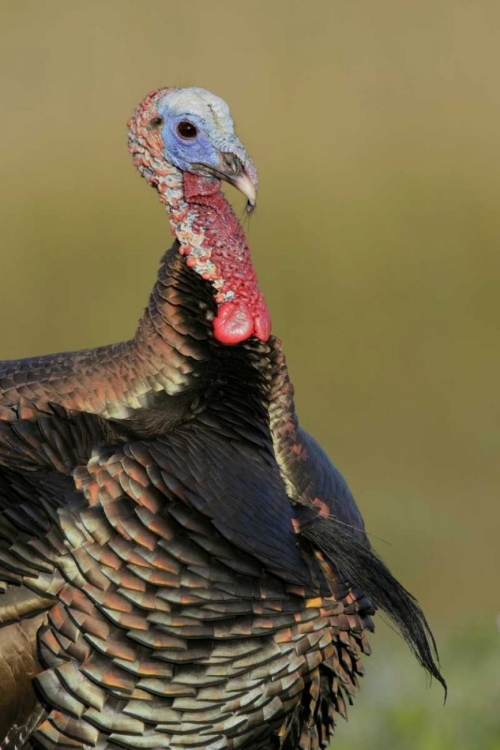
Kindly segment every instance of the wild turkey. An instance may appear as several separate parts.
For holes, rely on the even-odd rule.
[[[365,633],[372,629],[371,616],[379,606],[394,620],[422,665],[444,685],[436,663],[434,642],[421,609],[370,549],[359,511],[342,477],[315,441],[299,427],[281,342],[270,335],[270,317],[256,279],[243,231],[219,187],[223,179],[246,194],[249,210],[256,204],[256,171],[237,137],[226,102],[204,90],[163,88],[145,97],[129,124],[129,147],[135,164],[166,206],[175,242],[165,255],[148,305],[133,340],[101,348],[0,363],[0,578],[5,589],[0,602],[0,726],[1,748],[19,748],[29,742],[44,749],[243,748],[326,748],[335,725],[335,711],[344,716],[362,675],[361,654],[370,652]]]

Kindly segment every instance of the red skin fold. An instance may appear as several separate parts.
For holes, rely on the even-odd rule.
[[[224,282],[219,290],[220,296],[229,291],[234,295],[232,299],[218,301],[219,310],[213,324],[214,337],[224,345],[233,345],[244,341],[253,335],[265,342],[269,339],[271,329],[271,319],[262,293],[259,286],[244,233],[232,209],[220,189],[220,181],[186,172],[184,178],[184,194],[189,207],[194,213],[193,230],[205,234],[202,246],[207,252],[216,269],[210,280]]]
[[[241,342],[254,335],[263,341],[267,341],[270,335],[271,323],[267,308],[259,314],[255,316],[244,301],[238,302],[229,301],[220,305],[218,314],[213,323],[215,338],[225,345],[233,345]]]

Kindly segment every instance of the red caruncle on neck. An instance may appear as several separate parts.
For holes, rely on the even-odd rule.
[[[271,328],[270,316],[262,293],[259,288],[248,245],[243,231],[232,209],[220,189],[220,183],[217,179],[184,173],[184,198],[188,206],[186,224],[190,225],[194,237],[202,237],[201,245],[189,249],[189,237],[183,239],[183,253],[187,254],[186,263],[214,286],[218,311],[213,323],[214,337],[223,344],[232,345],[242,342],[253,335],[264,341],[268,340]]]

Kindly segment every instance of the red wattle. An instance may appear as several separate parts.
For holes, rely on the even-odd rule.
[[[253,335],[266,342],[269,338],[271,329],[270,317],[262,293],[259,289],[248,246],[241,226],[220,189],[219,180],[185,172],[184,177],[184,194],[189,210],[193,212],[192,232],[203,237],[201,248],[205,250],[210,261],[210,276],[206,275],[205,265],[199,263],[199,255],[188,256],[186,263],[203,278],[213,283],[218,281],[216,298],[228,300],[218,304],[218,311],[213,323],[214,337],[223,344],[234,345],[246,340]]]
[[[264,342],[268,340],[271,332],[271,321],[269,312],[267,306],[262,312],[255,317],[254,322],[254,332],[255,336]]]
[[[252,335],[254,327],[254,321],[248,306],[243,300],[236,303],[228,301],[224,303],[219,307],[217,315],[213,322],[213,326],[215,338],[222,343],[228,345],[233,345],[242,342]]]

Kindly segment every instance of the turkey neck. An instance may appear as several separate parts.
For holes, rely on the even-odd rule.
[[[182,172],[171,165],[163,163],[162,167],[156,162],[152,171],[135,160],[143,175],[157,190],[161,201],[166,208],[172,232],[177,240],[176,251],[188,273],[184,273],[179,263],[174,263],[170,253],[166,254],[162,262],[157,283],[153,291],[147,313],[148,320],[158,336],[158,346],[163,349],[163,343],[172,344],[172,330],[184,336],[190,332],[185,320],[180,320],[179,310],[172,306],[184,294],[192,307],[194,296],[199,300],[199,323],[209,320],[213,337],[223,345],[234,345],[255,335],[263,341],[269,338],[270,319],[263,295],[259,288],[248,245],[243,231],[230,205],[220,189],[220,181],[214,178]],[[225,323],[232,314],[242,323],[235,339],[230,337],[235,331]],[[173,285],[177,288],[177,295],[166,290]],[[244,330],[249,320],[250,330]],[[203,291],[197,281],[202,281]],[[199,330],[195,337],[199,339]]]
[[[157,168],[154,177],[146,173],[148,180],[157,188],[160,198],[167,210],[172,231],[179,243],[178,253],[185,258],[186,266],[191,269],[210,285],[217,308],[213,323],[214,337],[223,344],[232,345],[242,342],[253,335],[266,342],[270,334],[270,316],[257,280],[245,235],[232,209],[220,188],[220,181],[213,177],[182,172],[167,164],[159,175]]]
[[[258,285],[249,250],[244,233],[232,209],[220,188],[220,182],[213,178],[184,173],[182,194],[169,186],[162,190],[159,186],[160,198],[166,205],[172,230],[180,244],[179,253],[187,258],[185,264],[213,286],[215,302],[220,305],[242,293],[245,285],[250,288],[250,292],[257,296],[261,294]]]
[[[186,174],[172,168],[155,186],[167,211],[176,242],[164,256],[149,303],[135,337],[135,350],[140,372],[146,373],[149,382],[154,379],[163,385],[162,391],[171,397],[185,394],[203,409],[211,399],[236,406],[236,399],[247,400],[249,388],[255,393],[255,400],[251,399],[253,413],[259,412],[263,396],[262,354],[270,348],[254,335],[236,345],[223,345],[214,333],[214,322],[224,303],[235,299],[262,300],[245,235],[231,207],[221,191],[218,180]]]

